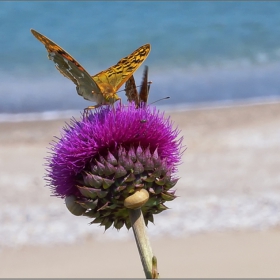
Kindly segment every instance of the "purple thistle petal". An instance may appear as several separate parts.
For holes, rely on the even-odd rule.
[[[97,109],[87,117],[82,117],[80,121],[73,119],[70,124],[63,128],[64,132],[61,138],[51,144],[51,154],[48,159],[47,170],[47,180],[55,195],[62,197],[79,194],[79,190],[76,186],[77,182],[77,176],[99,156],[106,156],[109,151],[115,150],[122,145],[128,152],[131,147],[136,147],[140,146],[144,152],[148,146],[153,156],[157,153],[160,158],[165,159],[166,163],[166,168],[171,169],[174,174],[181,159],[182,138],[178,138],[179,132],[178,128],[173,128],[170,118],[164,119],[164,113],[159,112],[155,107],[148,106],[144,108],[135,108],[134,105],[124,106],[118,105],[115,109],[110,106],[104,106]],[[140,122],[145,118],[146,122]]]

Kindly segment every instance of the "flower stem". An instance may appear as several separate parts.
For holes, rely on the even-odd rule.
[[[142,264],[145,273],[146,279],[153,279],[158,278],[157,268],[157,264],[156,259],[153,255],[152,251],[148,237],[146,233],[146,228],[141,208],[137,209],[129,209],[129,211],[130,219],[134,234]]]

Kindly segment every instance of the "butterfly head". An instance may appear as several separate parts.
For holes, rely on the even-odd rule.
[[[116,102],[116,101],[121,99],[117,94],[115,89],[109,84],[103,83],[102,83],[98,85],[103,95],[106,104],[112,104]]]

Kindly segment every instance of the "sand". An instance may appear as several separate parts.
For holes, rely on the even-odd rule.
[[[43,158],[47,156],[46,148],[54,135],[59,136],[59,131],[66,120],[40,121],[14,123],[0,123],[0,202],[2,215],[0,219],[0,277],[144,277],[136,246],[131,238],[115,240],[90,237],[67,244],[63,243],[49,246],[45,244],[33,243],[28,239],[28,233],[24,236],[18,236],[18,229],[8,235],[4,235],[6,228],[18,224],[23,225],[28,223],[28,217],[24,220],[18,220],[20,212],[34,204],[46,208],[51,204],[62,205],[62,201],[51,197],[48,189],[43,187],[44,162]],[[187,149],[183,157],[183,163],[179,168],[180,181],[177,186],[178,202],[203,199],[213,197],[218,201],[232,197],[246,197],[248,203],[267,194],[275,198],[280,196],[280,172],[280,103],[222,108],[212,108],[170,113],[172,120],[181,129]],[[152,235],[151,240],[154,252],[158,259],[160,276],[163,277],[280,277],[280,236],[279,209],[276,202],[267,214],[267,218],[260,216],[266,208],[253,210],[251,221],[257,220],[251,224],[247,222],[234,227],[209,227],[201,233],[184,231],[182,235],[174,237],[170,234]],[[51,223],[51,217],[45,220],[46,226]],[[188,213],[181,213],[184,218],[189,220]],[[271,205],[271,199],[262,203]],[[198,220],[204,219],[198,215]],[[176,199],[172,204],[177,205]],[[132,236],[131,231],[126,234]],[[172,214],[172,209],[167,211]]]
[[[175,239],[163,238],[151,240],[153,251],[158,260],[158,268],[161,278],[190,277],[279,277],[280,273],[280,231],[269,231],[258,233],[254,232],[218,233],[207,234]],[[136,246],[133,242],[112,241],[108,242],[96,242],[92,241],[73,245],[50,247],[30,247],[19,250],[4,250],[0,256],[1,266],[0,277],[88,277],[92,278],[101,277],[115,277],[145,278]]]

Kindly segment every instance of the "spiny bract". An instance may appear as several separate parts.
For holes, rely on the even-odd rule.
[[[83,215],[94,219],[91,223],[99,223],[107,229],[112,225],[119,230],[123,225],[130,229],[129,211],[124,206],[124,200],[139,189],[146,189],[149,194],[149,199],[142,209],[146,225],[149,221],[153,222],[153,215],[161,212],[167,208],[163,202],[175,199],[175,191],[171,189],[177,182],[176,171],[181,158],[182,138],[178,138],[179,131],[172,128],[172,124],[169,118],[167,119],[154,108],[148,106],[144,108],[136,108],[133,104],[128,106],[108,107],[98,109],[88,116],[83,116],[80,121],[73,120],[72,124],[65,128],[63,137],[52,145],[52,154],[48,159],[47,180],[56,195],[66,199],[66,204],[69,210],[75,215]]]

